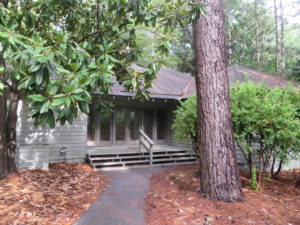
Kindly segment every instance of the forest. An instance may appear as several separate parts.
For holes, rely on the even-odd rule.
[[[225,31],[227,42],[228,66],[237,64],[249,67],[253,69],[271,74],[298,81],[300,80],[300,21],[299,2],[295,1],[283,1],[277,0],[273,1],[259,0],[225,0]],[[148,31],[140,32],[142,38],[139,45],[144,46],[145,54],[139,58],[139,62],[143,63],[155,56],[155,44],[158,44],[163,38],[168,40],[168,45],[171,51],[170,55],[165,58],[167,66],[191,74],[195,74],[193,44],[193,35],[192,26],[190,25],[182,28],[178,28],[171,36],[165,36],[163,30]],[[151,39],[151,45],[144,45]]]

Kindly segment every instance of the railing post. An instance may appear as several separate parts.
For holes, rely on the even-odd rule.
[[[152,145],[150,144],[149,152],[150,158],[150,165],[154,164],[153,163],[153,158]]]
[[[143,146],[149,153],[149,160],[151,166],[153,163],[153,155],[152,148],[154,144],[154,142],[141,130],[139,130],[139,150],[141,153],[141,145],[143,145]],[[143,140],[147,141],[149,145],[149,147],[145,144]]]
[[[139,132],[139,152],[141,152],[141,140],[142,142],[141,138],[141,134]]]

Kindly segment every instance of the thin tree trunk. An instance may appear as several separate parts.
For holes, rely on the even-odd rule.
[[[281,69],[282,76],[283,78],[287,77],[285,75],[285,51],[284,34],[284,14],[283,9],[282,0],[280,0],[280,8],[281,14],[280,18],[281,22]]]
[[[280,172],[282,168],[283,161],[281,160],[280,159],[279,165],[275,174],[275,176],[279,176],[278,175]]]
[[[0,180],[6,178],[7,174],[8,174],[7,165],[7,156],[6,137],[6,124],[7,104],[7,94],[5,89],[2,96],[0,94]]]
[[[257,68],[260,68],[260,54],[259,39],[259,26],[257,22],[257,20],[255,20],[256,37],[255,39],[256,41],[256,58]],[[257,19],[258,15],[257,10],[258,7],[257,0],[255,0],[255,16]]]
[[[194,32],[196,63],[197,74],[196,77],[197,99],[198,124],[199,144],[199,150],[201,167],[200,178],[201,191],[207,198],[223,201],[233,202],[243,200],[243,194],[241,188],[241,183],[237,167],[236,156],[229,103],[229,85],[226,61],[226,55],[224,31],[224,13],[223,2],[220,0],[208,0],[204,2],[207,13],[200,16],[199,20],[194,24]]]
[[[275,177],[274,170],[275,165],[276,161],[276,157],[274,155],[273,158],[271,168],[271,175],[273,179]]]
[[[275,41],[275,74],[277,77],[278,73],[278,25],[277,10],[277,4],[276,0],[274,0],[274,9],[275,25],[275,36],[276,34]]]
[[[10,100],[7,115],[7,132],[6,136],[7,140],[7,165],[8,173],[14,173],[18,170],[16,170],[15,157],[15,152],[17,143],[16,142],[16,131],[17,117],[17,113],[18,105],[20,97],[18,92],[13,90],[10,94]]]

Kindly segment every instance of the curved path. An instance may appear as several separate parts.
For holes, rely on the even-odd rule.
[[[150,179],[152,175],[165,169],[161,167],[150,167],[146,168],[134,168],[122,170],[103,171],[103,173],[109,176],[110,180],[109,186],[93,204],[89,208],[86,213],[81,216],[73,225],[144,225],[146,224],[144,212],[142,208],[145,202],[145,198],[148,191],[150,191]]]

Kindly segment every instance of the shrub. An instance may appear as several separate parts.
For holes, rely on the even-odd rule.
[[[189,97],[186,101],[180,102],[180,105],[175,112],[175,118],[173,122],[172,129],[174,130],[174,134],[175,138],[179,141],[186,140],[191,140],[192,142],[193,148],[196,154],[198,155],[197,146],[197,122],[196,101],[196,97],[194,96]]]
[[[298,99],[299,93],[289,88],[284,89],[276,88],[267,88],[263,83],[255,84],[249,81],[245,83],[236,85],[231,91],[231,108],[234,131],[235,138],[237,143],[241,149],[248,163],[250,174],[255,160],[258,160],[258,171],[266,171],[270,164],[270,159],[273,158],[271,171],[274,175],[274,164],[276,160],[283,162],[287,162],[291,156],[295,156],[299,152],[300,123],[298,111]]]
[[[241,84],[237,83],[230,91],[232,119],[235,139],[241,150],[248,164],[250,176],[252,173],[252,169],[255,163],[258,163],[258,173],[269,168],[271,159],[271,171],[274,177],[274,167],[275,161],[280,161],[280,164],[288,162],[292,157],[296,157],[299,153],[300,145],[300,122],[299,118],[300,112],[300,93],[288,87],[284,89],[276,87],[271,89],[267,87],[262,83],[256,84],[250,81]],[[197,152],[197,128],[196,97],[192,96],[181,104],[175,112],[175,119],[172,127],[175,132],[175,136],[178,140],[187,139],[192,139],[195,151]]]

